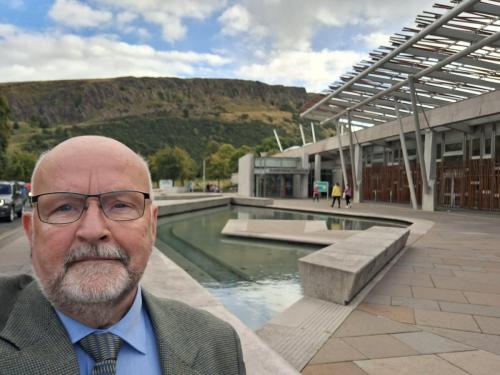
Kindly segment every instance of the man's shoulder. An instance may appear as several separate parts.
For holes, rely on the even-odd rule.
[[[23,274],[18,275],[6,276],[0,275],[0,301],[2,302],[0,305],[0,329],[2,328],[9,316],[15,303],[23,291],[27,286],[33,282],[33,277],[29,275]]]
[[[178,325],[189,327],[190,330],[196,327],[204,332],[211,331],[217,332],[232,331],[234,330],[230,324],[216,317],[207,311],[193,307],[185,303],[175,300],[157,297],[147,292],[145,294],[146,300],[149,310],[154,309],[153,314],[168,316],[169,319],[174,319]]]
[[[179,301],[155,297],[148,293],[144,293],[144,298],[159,341],[167,344],[159,347],[169,347],[185,362],[201,373],[228,374],[245,374],[245,367],[238,334],[231,325],[208,312],[188,305]]]

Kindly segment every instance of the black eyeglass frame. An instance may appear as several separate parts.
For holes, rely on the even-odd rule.
[[[99,202],[99,206],[104,216],[110,220],[115,221],[121,222],[128,221],[132,221],[140,219],[144,215],[146,204],[146,200],[151,200],[150,193],[146,193],[141,191],[131,190],[118,190],[116,191],[112,191],[95,194],[88,194],[78,193],[63,191],[52,192],[39,194],[37,195],[31,196],[31,201],[32,205],[38,204],[38,200],[40,196],[43,196],[57,194],[67,194],[79,196],[84,197],[85,204],[89,198],[97,198]],[[112,193],[126,193],[128,192],[139,193],[143,195],[144,199],[144,204],[142,212],[140,216],[136,218],[132,219],[128,219],[118,220],[110,218],[102,208],[101,196]],[[86,204],[81,211],[79,216],[74,220],[69,222],[59,223],[54,223],[48,222],[43,220],[38,209],[37,210],[37,215],[41,222],[53,225],[60,225],[69,224],[73,223],[77,221],[82,217],[83,213],[88,207]]]

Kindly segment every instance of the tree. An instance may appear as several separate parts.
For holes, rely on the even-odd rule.
[[[207,160],[207,171],[209,178],[217,179],[219,188],[220,188],[220,180],[231,177],[232,168],[231,168],[234,164],[233,160],[236,152],[236,150],[233,145],[227,144],[223,144],[218,147],[216,152],[211,154]]]
[[[7,166],[5,172],[5,179],[24,181],[29,181],[31,177],[34,167],[36,163],[37,157],[34,153],[23,151],[14,151],[8,153],[7,158]]]
[[[6,165],[6,152],[11,132],[11,130],[8,122],[10,116],[10,112],[6,98],[0,96],[0,171],[5,171]]]
[[[197,166],[195,161],[191,157],[188,152],[183,149],[179,147],[175,147],[175,152],[177,156],[181,162],[181,169],[180,178],[183,185],[186,179],[191,179],[195,177],[197,173]]]
[[[208,157],[207,164],[207,171],[209,178],[217,179],[217,184],[220,189],[220,180],[230,177],[229,159],[223,158],[220,154],[216,153]]]
[[[260,155],[260,154],[265,153],[269,155],[272,155],[280,151],[279,150],[275,137],[268,137],[264,139],[263,139],[261,143],[260,144],[256,146],[256,153]]]
[[[220,146],[220,144],[212,139],[209,139],[206,146],[203,156],[205,159],[209,157],[213,154],[217,152]]]
[[[180,179],[183,184],[185,179],[193,178],[196,174],[196,163],[185,150],[179,147],[175,147],[165,146],[150,157],[150,165],[153,177],[155,180],[164,179],[171,179],[173,180]]]
[[[238,163],[240,158],[245,155],[249,153],[253,153],[254,151],[250,146],[244,145],[234,150],[230,160],[230,171],[234,173],[238,171]]]

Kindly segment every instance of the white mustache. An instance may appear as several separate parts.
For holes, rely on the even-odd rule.
[[[97,259],[101,258],[104,259],[114,259],[118,260],[127,266],[129,262],[129,256],[122,248],[113,246],[103,245],[83,245],[81,246],[70,249],[69,253],[65,257],[64,263],[65,271],[73,263],[90,258]]]

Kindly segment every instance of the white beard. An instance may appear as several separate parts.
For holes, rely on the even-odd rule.
[[[114,312],[113,308],[136,288],[143,273],[128,268],[129,258],[126,252],[120,248],[103,245],[95,246],[86,245],[70,250],[65,260],[64,270],[50,279],[43,280],[37,277],[37,281],[43,293],[52,305],[69,315],[78,316],[83,322],[94,322],[94,326],[102,326],[106,324]],[[78,261],[89,257],[98,258],[111,258],[115,260],[104,260]]]

